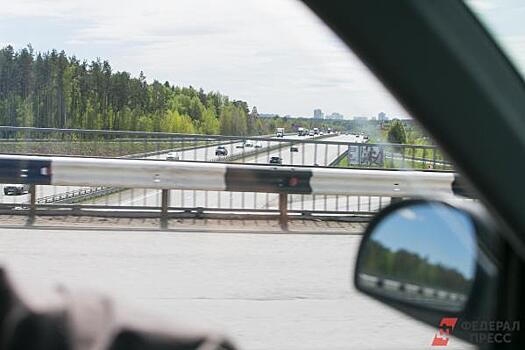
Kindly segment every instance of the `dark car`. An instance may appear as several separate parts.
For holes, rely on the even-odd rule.
[[[29,184],[8,184],[4,185],[4,194],[7,195],[20,195],[25,194],[29,192]]]
[[[271,156],[269,163],[271,164],[275,164],[282,165],[282,158],[281,158],[277,156],[273,156],[272,158]]]
[[[223,146],[219,146],[216,148],[215,155],[218,156],[227,156],[228,154],[228,153],[227,149]]]
[[[297,146],[291,146],[290,148],[290,152],[298,152],[299,150]]]

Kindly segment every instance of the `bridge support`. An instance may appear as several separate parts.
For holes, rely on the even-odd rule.
[[[280,226],[282,230],[287,231],[288,229],[288,217],[287,213],[288,195],[287,193],[279,193],[279,213],[280,211],[279,220]]]
[[[36,185],[34,184],[30,184],[29,191],[30,200],[29,205],[29,215],[27,223],[27,225],[32,225],[35,219],[36,211]]]
[[[169,197],[169,190],[167,189],[162,189],[161,200],[161,228],[165,230],[168,226],[168,217]]]

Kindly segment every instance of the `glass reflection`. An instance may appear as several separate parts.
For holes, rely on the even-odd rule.
[[[442,310],[458,311],[463,308],[471,288],[475,271],[476,255],[475,227],[469,216],[461,211],[443,204],[435,203],[421,203],[399,209],[390,213],[376,226],[365,246],[358,265],[358,284],[364,289],[393,298],[425,305]]]

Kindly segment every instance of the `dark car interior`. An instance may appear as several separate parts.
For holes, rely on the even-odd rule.
[[[458,317],[486,320],[505,320],[519,323],[525,314],[523,299],[524,291],[523,277],[525,252],[525,218],[523,214],[525,191],[523,184],[524,164],[510,156],[525,154],[525,87],[523,79],[494,39],[465,4],[456,0],[435,1],[400,0],[386,1],[344,1],[326,2],[318,0],[304,0],[305,4],[323,19],[382,81],[412,115],[427,129],[454,161],[462,175],[466,177],[487,210],[476,219],[478,241],[497,269],[495,276],[480,278],[470,292],[469,301],[476,301]],[[427,308],[371,294],[375,297],[429,324],[437,325],[436,319],[451,312],[435,315]],[[515,327],[511,342],[473,342],[481,347],[523,348],[524,338],[520,329]],[[374,222],[372,222],[364,239],[373,233]],[[380,221],[383,214],[379,214],[375,222]],[[494,142],[487,142],[489,134]],[[469,340],[468,334],[461,337]]]

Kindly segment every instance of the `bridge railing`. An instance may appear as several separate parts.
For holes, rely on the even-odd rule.
[[[142,215],[159,216],[164,219],[179,216],[203,217],[217,215],[230,217],[243,214],[260,215],[278,215],[284,228],[289,217],[329,216],[342,218],[367,217],[389,203],[391,199],[427,195],[450,195],[458,192],[457,179],[455,173],[432,171],[409,171],[256,165],[195,162],[171,162],[150,160],[0,155],[0,182],[31,184],[29,195],[3,196],[4,199],[13,199],[13,203],[3,202],[1,208],[35,215],[37,211],[42,214],[69,214],[67,210],[79,215],[134,216],[138,214]],[[62,187],[70,187],[65,191],[56,191]]]
[[[365,140],[354,135],[342,135],[330,134],[313,137],[287,134],[285,138],[277,138],[273,135],[259,136],[233,136],[186,134],[151,132],[40,128],[0,126],[0,154],[54,155],[98,157],[111,158],[166,159],[168,153],[173,152],[179,160],[234,163],[268,164],[272,157],[279,157],[285,165],[356,168],[429,169],[452,170],[452,165],[438,148],[432,145],[401,145],[364,143]],[[218,145],[226,149],[227,155],[217,154]]]

